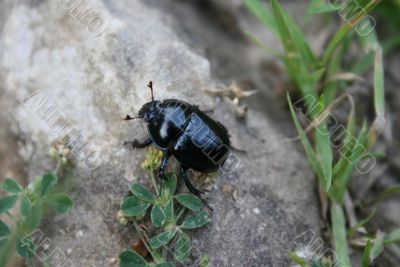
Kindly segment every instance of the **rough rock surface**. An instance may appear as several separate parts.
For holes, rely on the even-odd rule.
[[[88,1],[78,10],[65,9],[67,1],[17,1],[5,0],[0,5],[0,98],[2,130],[9,139],[9,148],[1,146],[3,156],[5,148],[18,161],[25,163],[24,169],[13,172],[18,176],[22,172],[28,177],[34,177],[53,167],[47,156],[50,143],[68,133],[75,136],[79,132],[78,143],[87,145],[75,159],[77,164],[72,195],[77,205],[69,216],[57,216],[49,219],[40,227],[77,266],[116,266],[119,252],[128,247],[136,237],[134,232],[119,226],[116,216],[120,201],[130,183],[144,180],[145,176],[140,166],[146,151],[132,150],[122,146],[122,141],[146,137],[145,124],[136,121],[128,124],[120,119],[126,114],[137,112],[141,105],[150,100],[146,84],[150,80],[154,81],[156,98],[179,98],[196,104],[203,108],[214,108],[212,116],[225,124],[238,146],[247,150],[247,154],[240,154],[241,165],[233,174],[219,174],[215,187],[209,195],[209,204],[214,207],[213,224],[192,233],[195,245],[200,253],[209,255],[213,266],[285,266],[287,250],[303,249],[307,244],[296,241],[295,237],[307,231],[319,232],[319,218],[313,176],[306,159],[296,143],[289,142],[276,126],[263,111],[250,108],[246,121],[237,121],[226,100],[212,97],[204,92],[205,88],[220,85],[201,46],[187,41],[191,36],[190,27],[175,14],[164,11],[169,9],[155,1]],[[95,32],[78,13],[89,7],[96,11],[106,24],[103,32]],[[238,190],[238,198],[234,201],[223,193],[223,185],[230,185]],[[95,169],[91,168],[90,159],[94,160]],[[272,104],[263,98],[264,104]],[[43,103],[37,111],[38,103]],[[276,114],[285,112],[279,109]]]

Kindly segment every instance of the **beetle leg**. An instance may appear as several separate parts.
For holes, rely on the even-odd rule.
[[[181,174],[185,183],[186,187],[188,188],[190,192],[199,197],[205,192],[203,192],[195,188],[191,182],[187,174],[187,172],[188,168],[182,166],[181,169]]]
[[[181,166],[181,174],[184,180],[186,186],[192,194],[193,194],[200,198],[203,204],[212,211],[214,210],[209,206],[205,200],[201,198],[201,194],[203,194],[205,193],[195,188],[189,179],[187,172],[188,168]]]
[[[201,194],[204,194],[204,192],[199,190],[195,188],[189,179],[187,172],[188,168],[181,166],[181,174],[184,180],[186,186],[192,194],[193,194],[200,198],[203,204],[212,211],[214,210],[209,206],[205,200],[201,198]]]
[[[158,173],[158,177],[160,181],[161,184],[160,189],[160,195],[164,185],[164,172],[167,165],[168,160],[171,154],[169,150],[167,150],[164,155],[163,159],[162,160],[161,166]]]
[[[152,142],[151,138],[146,139],[144,142],[141,142],[135,139],[134,141],[124,141],[123,144],[126,145],[132,145],[132,148],[144,148],[150,145]]]
[[[168,160],[170,156],[170,154],[169,150],[167,150],[164,155],[163,159],[162,160],[161,166],[158,173],[158,178],[161,179],[161,182],[164,178],[164,172],[167,165]]]

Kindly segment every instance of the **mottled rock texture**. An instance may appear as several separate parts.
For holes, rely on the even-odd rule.
[[[116,266],[119,252],[130,246],[137,237],[133,230],[119,226],[116,216],[120,202],[130,183],[137,181],[149,183],[140,165],[145,157],[146,150],[133,150],[123,146],[121,141],[146,138],[145,124],[139,121],[125,122],[120,119],[127,113],[134,113],[151,98],[145,84],[153,79],[156,99],[177,98],[196,104],[205,109],[214,108],[211,116],[225,124],[237,146],[246,149],[247,153],[239,153],[241,165],[233,174],[219,174],[214,188],[208,195],[209,204],[214,207],[213,221],[210,225],[191,233],[196,249],[193,261],[198,253],[210,255],[212,266],[287,266],[286,252],[304,247],[295,237],[309,230],[319,233],[319,217],[313,176],[305,157],[297,144],[286,140],[286,135],[295,135],[294,131],[285,134],[270,118],[286,112],[282,109],[267,112],[250,106],[246,119],[241,121],[236,119],[227,100],[208,95],[204,89],[221,85],[201,42],[196,42],[196,30],[191,31],[192,22],[183,20],[180,11],[192,12],[194,21],[203,19],[196,6],[180,1],[87,1],[76,9],[68,9],[72,1],[17,1],[5,0],[0,3],[0,97],[2,134],[6,141],[0,147],[0,155],[16,160],[1,169],[13,175],[33,178],[54,167],[47,155],[51,143],[67,134],[76,137],[76,143],[87,145],[75,156],[76,166],[72,194],[76,204],[70,215],[51,217],[40,227],[77,266]],[[223,185],[232,185],[239,194],[235,201],[223,193]],[[90,20],[84,13],[89,7],[98,14],[97,20]],[[260,95],[258,106],[275,106]],[[223,43],[227,49],[236,48],[228,46],[232,39]],[[219,30],[209,28],[212,37]],[[170,11],[174,5],[184,6]],[[229,52],[223,59],[229,62]]]

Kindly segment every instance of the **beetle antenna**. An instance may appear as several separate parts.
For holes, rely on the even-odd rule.
[[[133,120],[139,118],[143,118],[139,116],[130,117],[132,116],[126,115],[126,117],[124,117],[124,121],[125,120],[129,121],[127,120]]]
[[[151,97],[153,103],[154,100],[153,89],[153,85],[152,81],[149,81],[148,85],[146,85],[150,88],[151,92]]]

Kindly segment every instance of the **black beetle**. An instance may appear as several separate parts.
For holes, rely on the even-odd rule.
[[[148,85],[151,91],[151,101],[143,105],[139,111],[138,116],[132,117],[126,115],[125,120],[130,120],[138,118],[144,119],[148,125],[149,136],[143,143],[136,140],[123,143],[130,144],[135,148],[143,148],[152,144],[164,151],[164,155],[158,176],[162,180],[169,156],[173,156],[180,162],[181,166],[180,172],[189,191],[199,197],[202,192],[195,188],[190,181],[187,175],[187,170],[192,169],[199,172],[208,173],[217,171],[227,158],[230,151],[230,144],[229,135],[225,127],[220,123],[209,117],[196,106],[176,99],[169,99],[162,101],[154,100],[152,82],[150,81]]]

